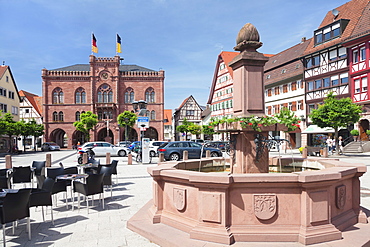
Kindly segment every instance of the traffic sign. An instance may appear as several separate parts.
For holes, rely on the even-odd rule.
[[[137,126],[141,128],[149,128],[149,117],[138,117],[137,120]]]
[[[149,117],[138,117],[137,120],[137,122],[149,122]]]

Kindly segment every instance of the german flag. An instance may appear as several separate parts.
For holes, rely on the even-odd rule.
[[[97,40],[94,35],[93,33],[92,36],[92,52],[94,53],[98,53]]]
[[[121,53],[121,38],[117,33],[116,37],[117,36],[116,48],[116,52],[119,53]]]

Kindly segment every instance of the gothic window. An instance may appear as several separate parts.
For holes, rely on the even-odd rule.
[[[98,96],[97,101],[99,103],[109,103],[113,102],[113,94],[112,90],[109,85],[105,84],[103,84],[103,85],[99,87],[97,95]]]
[[[125,93],[125,103],[131,103],[135,101],[134,96],[134,90],[131,88],[127,88],[126,92]]]
[[[156,114],[154,110],[152,110],[150,115],[150,119],[153,120],[155,120],[156,116]]]
[[[145,99],[147,103],[154,103],[155,101],[155,93],[153,88],[148,88],[145,93]]]
[[[82,103],[86,103],[86,93],[84,89],[82,88],[78,88],[75,93],[75,103],[78,104]]]
[[[63,123],[64,119],[64,115],[62,111],[60,111],[59,114],[59,121],[62,121]]]
[[[53,112],[53,121],[58,121],[58,113],[57,112]]]
[[[80,121],[80,113],[78,110],[75,114],[75,121]]]
[[[59,88],[54,89],[53,92],[53,104],[60,104],[64,103],[64,95],[62,89],[58,87]]]

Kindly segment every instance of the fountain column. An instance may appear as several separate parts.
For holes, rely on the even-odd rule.
[[[265,115],[264,92],[265,91],[263,82],[264,70],[264,65],[269,59],[256,50],[263,45],[259,40],[260,38],[257,30],[252,24],[248,23],[241,28],[236,40],[237,46],[233,49],[241,52],[228,64],[233,70],[234,89],[233,94],[233,102],[234,116],[245,117],[253,115],[258,116]],[[240,130],[238,133],[234,133],[236,142],[235,147],[235,164],[233,168],[233,173],[264,173],[268,172],[268,152],[265,150],[260,158],[256,160],[256,146],[255,139],[257,134],[261,134],[267,138],[268,132],[266,131],[261,132]]]

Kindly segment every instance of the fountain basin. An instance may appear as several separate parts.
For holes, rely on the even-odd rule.
[[[334,160],[324,160],[319,163],[326,168],[321,170],[286,173],[230,174],[226,172],[212,172],[208,173],[186,170],[185,167],[198,167],[200,160],[188,160],[179,162],[165,162],[156,167],[147,168],[153,179],[153,197],[152,204],[147,211],[153,224],[162,223],[188,233],[190,238],[224,244],[230,244],[237,242],[271,241],[276,242],[299,242],[303,244],[311,244],[341,239],[343,230],[357,223],[366,221],[366,217],[360,209],[360,183],[359,178],[366,170],[366,165],[345,163]],[[221,164],[226,161],[222,158],[202,159],[202,164]]]

